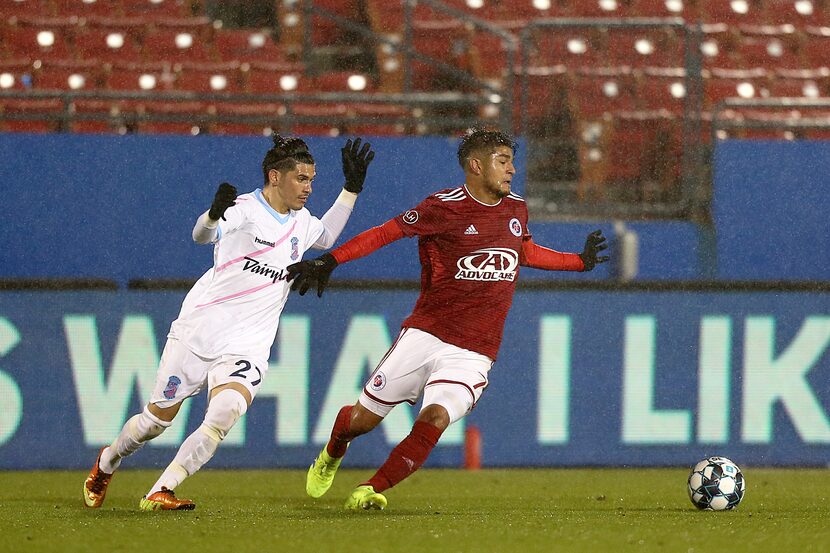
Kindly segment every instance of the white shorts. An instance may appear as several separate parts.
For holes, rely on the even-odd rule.
[[[413,405],[423,393],[422,409],[428,405],[437,404],[445,408],[449,414],[451,423],[461,419],[473,409],[488,383],[487,375],[493,363],[491,359],[481,354],[446,343],[429,333],[413,328],[404,328],[392,346],[368,380],[359,398],[360,405],[383,418],[399,403],[406,402]]]
[[[254,399],[268,370],[268,361],[257,360],[247,356],[235,355],[224,355],[213,359],[203,358],[190,351],[182,342],[169,337],[162,354],[150,403],[166,408],[176,404],[187,398],[197,394],[203,389],[212,389],[220,385],[233,382],[244,385]]]

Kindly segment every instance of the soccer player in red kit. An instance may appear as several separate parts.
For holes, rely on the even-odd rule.
[[[465,185],[436,192],[410,210],[377,227],[367,230],[329,253],[287,267],[293,288],[302,295],[315,283],[321,296],[335,266],[362,257],[400,238],[418,236],[422,271],[420,296],[411,315],[403,321],[401,333],[369,379],[354,406],[344,406],[336,418],[330,439],[308,471],[306,489],[310,497],[320,497],[328,490],[351,440],[374,429],[396,404],[406,402],[413,404],[423,394],[422,407],[409,435],[393,449],[386,461],[370,479],[355,488],[345,503],[347,509],[383,509],[388,502],[382,493],[415,472],[423,464],[446,428],[470,412],[488,384],[487,375],[497,356],[520,265],[551,270],[586,271],[609,259],[597,253],[607,248],[600,230],[589,234],[582,254],[563,253],[534,244],[527,227],[528,213],[526,202],[509,188],[515,172],[513,160],[516,144],[507,134],[476,128],[464,136],[458,148],[458,159],[465,174]]]

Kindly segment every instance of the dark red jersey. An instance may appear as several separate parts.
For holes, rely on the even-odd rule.
[[[501,342],[505,320],[512,301],[518,275],[523,240],[531,238],[527,228],[528,212],[524,199],[512,193],[495,205],[483,204],[472,197],[464,186],[441,191],[428,197],[417,206],[394,219],[406,236],[418,236],[420,260],[422,267],[420,296],[411,315],[403,322],[403,326],[421,329],[444,341],[495,359]]]

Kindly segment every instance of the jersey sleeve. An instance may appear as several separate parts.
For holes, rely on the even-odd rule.
[[[213,242],[218,242],[225,236],[232,233],[242,227],[247,219],[247,212],[245,204],[238,201],[235,205],[228,208],[223,215],[224,219],[220,217],[216,236]]]
[[[325,226],[321,220],[315,216],[311,215],[305,208],[303,208],[308,219],[307,231],[304,243],[307,249],[311,248],[320,238],[323,234],[325,230]]]
[[[409,237],[418,236],[427,236],[441,233],[446,229],[449,218],[446,216],[447,210],[445,203],[434,195],[428,197],[415,207],[399,215],[393,219],[398,225],[405,236]]]

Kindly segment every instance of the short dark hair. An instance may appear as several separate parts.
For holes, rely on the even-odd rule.
[[[464,134],[458,147],[458,162],[464,170],[467,158],[474,152],[484,149],[493,149],[499,146],[503,146],[510,147],[515,155],[517,144],[513,137],[504,132],[495,130],[489,130],[479,127],[475,127],[470,129]]]
[[[269,179],[268,174],[270,170],[285,171],[290,171],[296,168],[297,163],[314,164],[315,162],[306,144],[302,139],[295,137],[284,138],[276,132],[272,134],[273,147],[269,149],[264,158],[262,164],[264,182],[267,183]]]

